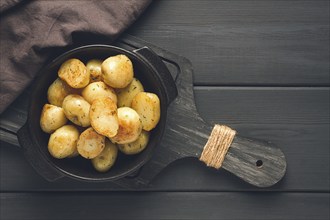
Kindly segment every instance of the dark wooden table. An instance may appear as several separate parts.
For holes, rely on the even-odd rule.
[[[151,186],[136,190],[119,189],[108,183],[92,183],[80,182],[66,178],[53,182],[48,182],[35,172],[16,145],[15,134],[8,131],[18,122],[24,122],[26,115],[21,106],[26,106],[26,96],[22,96],[10,107],[19,113],[13,122],[2,115],[1,121],[0,174],[1,204],[0,219],[195,219],[329,219],[329,52],[329,0],[241,0],[163,0],[153,2],[144,15],[126,32],[172,52],[183,56],[190,60],[194,68],[194,87],[196,106],[202,118],[209,123],[221,123],[226,124],[237,130],[242,136],[268,140],[280,147],[286,156],[288,166],[285,178],[273,187],[260,189],[252,186],[223,170],[216,171],[205,167],[196,159],[182,159],[171,164],[156,177]]]

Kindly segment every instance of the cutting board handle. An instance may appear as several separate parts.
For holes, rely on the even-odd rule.
[[[236,131],[225,125],[215,124],[199,157],[199,159],[208,166],[218,169],[223,168],[251,184],[260,187],[268,187],[274,185],[284,176],[286,169],[286,162],[285,157],[282,151],[268,142],[249,139],[238,136]]]
[[[285,176],[287,166],[285,157],[282,151],[278,148],[269,142],[247,138],[241,137],[236,135],[226,155],[222,165],[222,168],[232,173],[247,182],[255,186],[260,187],[268,187],[272,186],[281,180]]]

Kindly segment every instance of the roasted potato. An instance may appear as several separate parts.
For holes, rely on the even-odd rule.
[[[117,113],[117,106],[116,104],[111,98],[107,97],[103,97],[94,100],[91,105],[89,115],[91,123],[91,125],[98,133],[110,138],[116,135],[119,127],[119,125]]]
[[[90,74],[87,70],[86,66],[80,60],[73,58],[64,62],[60,67],[58,71],[58,76],[63,80],[70,86],[73,88],[82,88],[88,85],[90,80]]]
[[[149,131],[156,127],[160,119],[160,113],[161,115],[160,106],[160,101],[157,95],[153,93],[145,92],[140,92],[133,98],[131,106],[140,116],[142,122],[142,126],[144,130]]]
[[[69,158],[73,158],[79,156],[79,153],[76,147],[76,150],[71,154],[66,157]]]
[[[79,95],[74,94],[70,94],[64,99],[62,107],[66,116],[69,120],[75,124],[83,127],[87,127],[90,126],[90,122],[89,115],[90,105],[84,98]]]
[[[127,56],[120,54],[121,55],[112,56],[103,61],[102,66],[101,64],[102,72],[102,77],[104,82],[108,85],[114,88],[125,88],[132,80],[134,75],[133,70],[133,65],[131,61]]]
[[[118,149],[123,153],[127,155],[131,155],[140,153],[141,152],[145,149],[149,141],[149,132],[147,131],[142,130],[142,131],[137,140],[133,142],[125,144],[118,144]]]
[[[95,99],[103,97],[108,97],[112,99],[116,104],[117,102],[117,96],[113,88],[110,87],[103,82],[101,81],[97,82],[95,82],[91,83],[83,89],[82,94],[83,98],[88,102],[91,104]]]
[[[40,117],[40,126],[43,131],[51,134],[48,143],[48,149],[51,155],[56,158],[70,158],[80,156],[91,160],[92,166],[99,172],[106,172],[114,166],[118,153],[118,148],[123,154],[131,155],[140,153],[147,147],[151,130],[156,127],[159,122],[161,113],[159,97],[155,93],[145,92],[142,83],[134,76],[133,63],[125,54],[119,54],[108,58],[103,61],[98,59],[91,59],[85,64],[78,59],[72,58],[64,61],[58,70],[58,78],[48,87],[47,98],[50,104],[45,104]]]
[[[120,144],[130,143],[136,140],[139,136],[141,132],[142,128],[142,126],[139,114],[134,110],[132,108],[126,107],[120,107],[122,108],[118,108],[118,116],[119,128],[117,133],[115,136],[110,138],[112,142]]]
[[[139,92],[143,92],[144,90],[144,88],[140,81],[136,78],[133,78],[132,82],[126,87],[122,89],[118,89],[116,90],[117,94],[117,106],[120,107],[131,107],[131,103],[133,99]]]
[[[64,99],[67,95],[74,92],[74,90],[63,81],[59,78],[57,78],[50,86],[48,89],[47,96],[47,98],[50,104],[55,105],[61,107]]]
[[[105,146],[105,138],[104,136],[99,134],[91,127],[90,127],[80,134],[77,144],[77,149],[79,154],[83,157],[87,159],[91,159],[96,157],[97,156],[101,153]]]
[[[106,139],[105,142],[105,147],[101,153],[96,157],[91,160],[93,166],[97,171],[101,172],[105,172],[109,170],[114,164],[116,160],[118,151],[117,146],[109,141],[109,139]]]
[[[88,74],[90,75],[90,82],[95,82],[100,81],[102,80],[101,65],[103,61],[101,60],[95,59],[91,59],[93,60],[89,60],[86,65]]]
[[[51,134],[49,139],[48,146],[49,153],[54,157],[60,159],[65,158],[71,155],[76,151],[78,138],[79,138],[79,132],[77,128],[75,126],[71,125],[64,125],[56,130],[55,132]]]
[[[40,125],[42,130],[47,133],[51,133],[55,131],[57,129],[61,127],[67,123],[67,119],[62,108],[54,105],[49,104],[45,104],[43,107],[40,119]]]

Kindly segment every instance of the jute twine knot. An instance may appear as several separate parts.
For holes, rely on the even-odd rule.
[[[207,142],[203,149],[203,151],[199,159],[201,161],[202,161],[208,166],[218,169],[220,168],[223,162],[227,152],[235,136],[236,132],[236,131],[224,125],[220,125],[216,124],[213,129]]]

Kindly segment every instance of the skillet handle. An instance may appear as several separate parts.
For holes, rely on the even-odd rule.
[[[177,97],[178,93],[178,91],[174,80],[171,75],[171,74],[166,66],[162,61],[158,55],[149,48],[147,47],[142,47],[142,48],[134,50],[133,52],[137,54],[142,60],[151,65],[151,66],[158,77],[162,85],[165,90],[166,96],[167,105],[168,105]]]
[[[27,123],[24,125],[18,130],[17,135],[19,143],[23,150],[24,156],[36,171],[47,180],[50,181],[54,181],[63,177],[64,177],[64,174],[57,170],[52,166],[50,164],[41,154],[41,153],[33,144],[31,140],[31,136],[28,128],[28,124]]]

